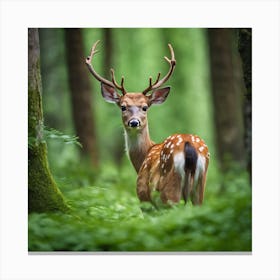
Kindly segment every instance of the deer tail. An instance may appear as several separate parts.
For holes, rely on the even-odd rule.
[[[185,180],[182,192],[183,192],[183,197],[186,204],[188,197],[188,196],[192,188],[194,180],[194,176],[196,169],[197,162],[198,156],[196,149],[188,142],[186,142],[185,145],[184,149],[185,159],[185,164],[184,168],[185,172]]]

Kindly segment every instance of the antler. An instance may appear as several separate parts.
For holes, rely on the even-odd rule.
[[[96,47],[100,41],[101,40],[96,41],[92,47],[90,55],[86,58],[86,62],[85,62],[89,70],[94,77],[101,82],[107,85],[120,90],[124,96],[126,93],[126,91],[124,87],[124,78],[122,75],[121,84],[120,86],[116,81],[115,78],[114,70],[112,68],[111,70],[111,76],[112,82],[100,76],[94,69],[91,63],[93,56],[99,51],[95,49],[97,48]]]
[[[153,84],[152,81],[152,77],[149,78],[149,86],[142,92],[145,96],[149,91],[159,88],[161,86],[169,79],[173,72],[176,64],[175,55],[174,56],[174,51],[171,44],[168,44],[169,49],[171,54],[171,59],[170,59],[165,56],[164,59],[169,63],[170,67],[168,72],[165,77],[164,77],[160,80],[159,81],[161,73],[158,73],[157,79],[156,80]]]

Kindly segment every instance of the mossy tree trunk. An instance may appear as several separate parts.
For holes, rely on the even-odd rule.
[[[252,180],[252,28],[244,28],[239,30],[239,34],[238,47],[240,55],[242,60],[243,72],[244,80],[246,88],[246,92],[244,100],[244,119],[245,131],[244,135],[245,139],[245,147],[247,159],[247,169],[250,175],[250,179]]]
[[[82,30],[79,28],[67,28],[65,31],[65,43],[69,84],[70,86],[71,98],[72,112],[76,133],[79,138],[79,141],[82,145],[81,154],[84,158],[88,158],[95,167],[98,165],[98,154],[96,134],[95,124],[93,116],[92,98],[92,94],[88,70],[85,64],[85,58],[86,56],[84,52]]]
[[[244,132],[242,114],[242,88],[236,76],[238,66],[236,62],[234,50],[234,34],[232,29],[224,28],[212,28],[208,30],[208,34],[210,50],[210,65],[212,86],[212,90],[214,105],[215,134],[218,157],[222,171],[227,171],[230,167],[230,162],[233,161],[239,164],[244,165],[245,160],[244,155],[244,149],[243,134]]]
[[[49,169],[47,157],[47,148],[43,136],[43,115],[41,95],[42,91],[40,69],[40,59],[39,40],[38,29],[30,28],[28,31],[28,135],[29,139],[28,152],[28,212],[44,212],[60,210],[65,212],[68,208],[61,193],[58,188],[53,178]]]

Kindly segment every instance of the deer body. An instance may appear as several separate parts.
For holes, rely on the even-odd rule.
[[[101,91],[105,101],[117,104],[122,112],[122,119],[125,131],[125,138],[127,153],[138,175],[136,188],[138,197],[141,201],[149,201],[153,203],[151,193],[157,190],[163,203],[178,203],[182,196],[186,204],[189,195],[193,204],[202,204],[203,200],[207,172],[209,161],[209,155],[208,148],[205,143],[200,137],[190,134],[176,134],[169,136],[163,143],[157,144],[150,140],[148,125],[147,112],[151,105],[163,103],[169,94],[170,87],[158,88],[172,75],[176,63],[173,49],[170,44],[171,59],[165,58],[171,66],[165,77],[160,80],[160,73],[155,82],[150,78],[148,88],[140,93],[127,93],[124,88],[124,77],[121,81],[121,86],[116,83],[113,70],[111,70],[112,78],[112,82],[104,79],[96,73],[91,64],[92,58],[96,52],[95,48],[98,42],[96,42],[92,48],[91,55],[87,58],[86,63],[90,71],[101,83]],[[117,94],[117,89],[122,90],[122,95]],[[153,92],[149,95],[146,94],[153,89]]]

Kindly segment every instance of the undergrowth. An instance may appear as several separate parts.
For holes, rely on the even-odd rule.
[[[246,251],[251,251],[251,191],[246,173],[239,170],[234,170],[221,180],[218,175],[208,177],[205,201],[201,207],[193,207],[189,201],[185,206],[183,202],[171,208],[155,209],[149,204],[141,204],[136,196],[135,187],[136,175],[128,164],[123,164],[119,170],[109,165],[105,166],[92,176],[91,171],[81,166],[75,166],[69,165],[63,176],[57,174],[56,179],[64,195],[72,209],[71,213],[48,213],[40,214],[34,213],[29,215],[29,232],[28,239],[29,251],[90,251],[95,252],[99,251],[156,252],[187,252]],[[219,182],[223,181],[223,188]],[[75,168],[76,172],[72,172]]]

